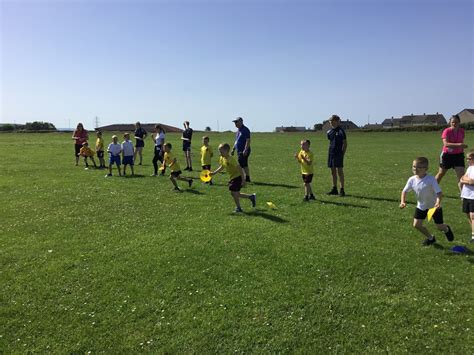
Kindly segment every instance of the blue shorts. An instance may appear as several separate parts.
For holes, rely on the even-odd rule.
[[[335,153],[329,152],[328,157],[328,167],[331,168],[342,168],[343,166],[344,154],[342,153]]]
[[[124,156],[123,159],[123,165],[129,165],[133,166],[134,164],[133,156]]]
[[[189,141],[183,141],[183,149],[181,150],[186,151],[190,151],[191,149],[191,142]]]
[[[122,164],[121,163],[121,159],[119,155],[116,156],[110,155],[109,162],[109,164],[113,165],[115,163],[118,165]]]
[[[145,144],[143,140],[136,139],[136,143],[135,147],[137,148],[146,146],[145,145]]]

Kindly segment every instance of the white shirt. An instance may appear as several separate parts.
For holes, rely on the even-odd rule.
[[[122,147],[123,155],[126,156],[132,156],[134,155],[134,151],[133,144],[131,141],[125,141],[122,143]]]
[[[437,182],[434,176],[428,174],[421,179],[415,175],[409,178],[406,185],[403,190],[403,192],[407,192],[414,191],[417,199],[417,208],[421,210],[426,210],[434,207],[437,198],[437,194],[442,191]]]
[[[118,143],[109,143],[107,151],[109,152],[114,156],[118,156],[120,153],[122,149],[120,144]]]
[[[160,132],[160,133],[156,135],[155,140],[155,144],[156,146],[163,145],[163,143],[165,139],[165,134],[162,132]]]
[[[470,185],[464,184],[461,191],[461,197],[467,199],[474,200],[474,185]],[[469,166],[465,174],[466,175],[467,175],[469,179],[474,179],[474,166]]]

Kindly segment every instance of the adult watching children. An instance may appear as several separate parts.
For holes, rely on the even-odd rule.
[[[77,127],[76,128],[73,133],[72,138],[74,140],[75,146],[75,150],[76,164],[74,165],[78,166],[79,159],[80,155],[80,151],[82,147],[84,142],[88,141],[88,131],[84,129],[84,127],[82,123],[78,123]]]
[[[142,165],[142,153],[145,143],[145,139],[147,135],[147,133],[141,126],[140,122],[136,122],[135,126],[136,128],[135,133],[134,131],[134,136],[136,140],[134,156],[134,161],[136,160],[137,152],[140,158],[139,165]]]
[[[464,142],[464,129],[460,127],[460,118],[458,115],[454,115],[450,118],[449,123],[450,127],[444,129],[441,136],[443,143],[442,153],[440,157],[440,165],[439,170],[435,178],[439,184],[446,172],[452,168],[454,169],[458,180],[458,184],[460,189],[459,181],[465,172],[465,166],[464,149],[468,147]]]
[[[185,157],[187,167],[183,169],[188,171],[192,171],[191,149],[191,142],[193,131],[190,127],[189,121],[185,121],[183,124],[185,129],[182,134],[181,140],[182,138],[183,142],[183,149],[182,147]]]
[[[248,159],[251,152],[250,141],[250,131],[243,123],[243,117],[239,117],[233,120],[233,121],[237,129],[235,142],[232,151],[232,156],[237,150],[238,164],[243,168],[246,175],[246,181],[249,182],[251,181],[249,172]]]

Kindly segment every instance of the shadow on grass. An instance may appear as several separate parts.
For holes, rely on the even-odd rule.
[[[261,186],[279,187],[281,187],[291,189],[301,188],[298,186],[291,185],[285,184],[278,184],[262,182],[253,182],[251,183],[252,185]]]
[[[132,179],[137,178],[142,178],[146,176],[142,174],[137,174],[133,175],[125,175],[121,177]]]
[[[345,207],[351,207],[367,209],[369,208],[368,206],[355,204],[351,203],[343,202],[339,202],[323,200],[318,200],[314,201],[323,204],[328,204],[340,206]],[[309,202],[304,202],[307,203]]]
[[[445,256],[457,256],[461,257],[463,256],[467,256],[466,261],[474,265],[474,260],[473,255],[474,257],[474,252],[467,247],[464,247],[466,251],[462,252],[455,252],[451,250],[451,246],[450,248],[446,248],[439,244],[436,243],[432,246],[436,249],[440,251],[443,251]]]
[[[232,213],[232,215],[237,216],[262,217],[261,218],[272,221],[272,222],[281,223],[288,223],[289,221],[282,218],[265,212],[261,210],[251,210],[253,211],[238,213]]]
[[[395,202],[399,203],[401,201],[398,199],[394,199],[382,197],[363,196],[357,195],[347,194],[346,197],[350,197],[362,199],[367,200],[381,201],[390,202]]]

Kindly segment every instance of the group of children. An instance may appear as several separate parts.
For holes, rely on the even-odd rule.
[[[430,209],[434,210],[432,217],[437,229],[445,234],[448,241],[454,241],[454,235],[450,226],[444,223],[443,212],[441,207],[442,191],[435,177],[428,174],[428,158],[420,157],[414,160],[412,166],[413,176],[409,178],[401,194],[400,208],[406,208],[406,197],[408,192],[414,191],[417,199],[417,204],[414,215],[413,226],[425,236],[423,245],[427,246],[435,243],[437,238],[422,224],[428,215]],[[212,148],[209,144],[209,137],[205,136],[200,150],[202,170],[209,170],[210,177],[225,169],[229,175],[228,188],[236,204],[235,212],[242,212],[240,198],[249,199],[254,208],[256,204],[256,194],[245,194],[240,192],[246,181],[245,172],[232,154],[230,145],[226,143],[220,144],[218,148],[220,155],[217,170],[211,171]],[[334,114],[329,120],[332,128],[326,133],[329,141],[328,163],[333,179],[333,188],[327,194],[345,196],[344,185],[343,160],[347,147],[347,142],[345,132],[340,126],[340,118]],[[116,135],[112,136],[112,142],[108,146],[107,151],[109,155],[109,172],[106,177],[112,176],[112,168],[115,163],[119,175],[122,176],[121,166],[123,163],[123,175],[126,175],[126,169],[129,164],[134,176],[134,148],[129,133],[124,133],[124,141],[120,144]],[[460,180],[463,205],[463,212],[467,214],[471,227],[471,243],[474,243],[474,150],[467,154],[469,167]],[[316,200],[311,185],[313,177],[313,154],[310,149],[310,141],[306,139],[301,141],[301,149],[294,157],[300,164],[304,190],[304,201]],[[160,170],[170,169],[170,179],[176,191],[181,191],[176,181],[184,181],[192,188],[193,178],[183,176],[179,163],[171,151],[173,146],[169,143],[163,145],[163,161]],[[101,131],[97,132],[96,150],[99,161],[99,168],[105,168],[104,153],[104,144]],[[84,142],[79,154],[83,157],[87,170],[89,166],[88,159],[97,167],[94,158],[95,152]],[[339,177],[340,191],[337,190],[337,177]]]

